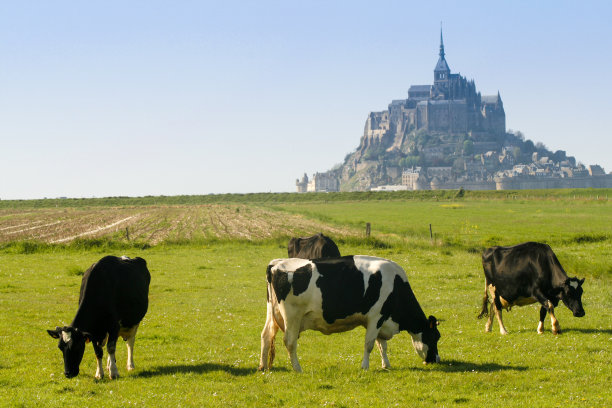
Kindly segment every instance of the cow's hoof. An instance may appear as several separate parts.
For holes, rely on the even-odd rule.
[[[133,366],[128,366],[126,367],[127,371],[132,371],[136,368]]]
[[[508,333],[508,332],[504,330],[505,331],[500,331],[500,334],[503,335],[507,335]]]
[[[103,379],[103,375],[97,374],[95,376],[96,381],[97,380],[101,380]]]

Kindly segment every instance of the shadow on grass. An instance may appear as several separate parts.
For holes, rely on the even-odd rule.
[[[505,365],[494,363],[477,363],[454,360],[442,360],[440,363],[427,366],[428,370],[430,366],[432,370],[452,373],[457,372],[461,373],[466,372],[494,372],[511,370],[518,371],[525,371],[529,368],[526,366],[519,366]],[[425,370],[425,366],[421,367],[412,367],[407,369],[415,371],[420,370]]]
[[[561,334],[565,333],[566,332],[575,332],[589,334],[595,334],[602,333],[608,335],[612,334],[612,329],[603,329],[581,328],[563,328],[562,326],[561,330]]]
[[[453,360],[445,360],[435,366],[437,370],[447,372],[472,372],[470,371],[479,372],[493,372],[510,370],[519,371],[525,371],[529,368],[526,366],[519,366],[505,365],[494,363],[476,363]]]
[[[254,374],[258,371],[254,368],[247,368],[235,367],[230,365],[217,363],[202,363],[190,365],[184,364],[161,366],[154,367],[151,369],[137,373],[133,376],[147,378],[151,377],[190,373],[199,374],[203,374],[216,371],[222,371],[234,376],[245,376]],[[273,368],[274,371],[289,371],[285,368],[277,368]]]

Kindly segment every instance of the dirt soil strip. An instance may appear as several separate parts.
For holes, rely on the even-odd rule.
[[[102,227],[99,227],[93,230],[88,231],[75,235],[69,237],[51,241],[51,243],[59,243],[69,241],[82,236],[94,234],[99,232],[116,226],[122,223],[135,217],[136,216],[130,216],[120,220]]]
[[[6,232],[7,235],[19,233],[36,229],[38,229],[55,225],[60,223],[63,221],[56,221],[54,222],[42,225],[39,225],[23,229],[15,231]]]
[[[25,226],[30,226],[34,224],[38,224],[44,222],[40,220],[38,221],[26,223],[0,228],[0,231],[4,231],[9,229],[13,229]]]

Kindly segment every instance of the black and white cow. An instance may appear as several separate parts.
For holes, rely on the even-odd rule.
[[[414,348],[425,363],[439,362],[437,346],[440,335],[435,317],[425,315],[410,287],[404,270],[394,262],[385,259],[367,256],[345,256],[338,258],[307,260],[294,258],[272,260],[267,269],[267,318],[261,337],[261,354],[259,370],[267,370],[272,364],[275,356],[274,341],[279,328],[284,332],[284,340],[294,371],[302,372],[297,356],[297,340],[300,332],[311,329],[327,334],[347,331],[361,325],[366,328],[365,347],[361,368],[369,369],[369,357],[375,342],[381,354],[383,368],[390,368],[386,352],[387,346],[386,342],[399,332],[405,330],[411,335]]]
[[[102,364],[103,347],[106,343],[108,355],[107,368],[111,379],[118,378],[118,372],[115,358],[116,342],[120,335],[127,343],[127,370],[134,370],[133,349],[137,327],[147,312],[150,275],[145,260],[141,258],[134,258],[106,256],[90,267],[83,275],[80,291],[79,307],[71,325],[66,327],[58,327],[54,330],[46,330],[52,337],[59,339],[59,347],[63,354],[65,377],[70,378],[78,375],[80,363],[84,354],[85,344],[91,340],[97,360],[97,367],[95,378],[100,379],[104,376]]]
[[[332,239],[320,233],[319,233],[309,237],[291,238],[288,245],[288,254],[289,258],[317,259],[320,258],[337,257],[341,256],[338,248]]]
[[[585,315],[581,300],[583,291],[582,286],[584,279],[580,280],[576,277],[568,278],[552,249],[548,245],[534,242],[527,242],[515,246],[507,247],[496,246],[486,249],[482,255],[482,261],[485,277],[485,293],[483,299],[482,310],[478,318],[488,315],[488,320],[485,326],[485,331],[490,332],[494,313],[497,318],[501,334],[508,334],[502,322],[502,307],[509,311],[512,306],[521,306],[537,302],[541,304],[540,313],[540,319],[537,329],[537,333],[543,333],[544,321],[547,311],[550,315],[553,335],[559,333],[560,329],[559,323],[554,314],[554,309],[560,300],[569,308],[576,317],[581,317]],[[493,299],[488,312],[489,293]]]

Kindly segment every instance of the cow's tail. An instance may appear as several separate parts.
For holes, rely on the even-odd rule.
[[[482,309],[480,313],[477,317],[479,319],[484,318],[482,317],[487,317],[489,312],[489,306],[488,286],[489,282],[485,277],[485,287],[483,299],[482,304]]]

